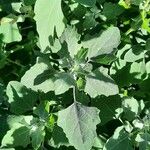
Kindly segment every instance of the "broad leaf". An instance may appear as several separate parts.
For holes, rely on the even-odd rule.
[[[26,127],[21,125],[16,126],[15,128],[13,128],[7,132],[2,141],[2,146],[11,146],[15,147],[19,146],[26,147],[30,142],[30,132],[29,128]]]
[[[110,121],[119,117],[120,113],[122,113],[122,109],[121,107],[122,105],[120,96],[116,95],[117,96],[101,97],[97,98],[92,100],[92,106],[95,106],[96,107],[101,111],[100,116],[101,120],[101,124],[99,125],[103,125],[109,121]]]
[[[115,95],[119,93],[118,87],[110,76],[109,76],[104,68],[100,68],[96,70],[90,74],[86,77],[86,83],[84,91],[88,93],[90,96],[94,98],[95,97],[99,95],[104,95],[106,96]]]
[[[58,148],[63,145],[66,146],[70,146],[70,145],[66,136],[61,127],[60,127],[56,125],[55,124],[53,131],[52,136],[49,142],[49,145],[53,147]]]
[[[5,22],[1,24],[0,29],[0,34],[2,34],[3,38],[2,37],[3,42],[8,43],[19,41],[21,41],[22,38],[20,32],[19,34],[19,30],[16,23],[9,22]]]
[[[81,44],[78,44],[79,39],[80,41],[80,36],[75,29],[76,28],[73,28],[69,26],[65,29],[65,30],[61,37],[61,41],[63,42],[65,41],[67,45],[67,47],[71,57],[73,58],[77,53],[80,49],[81,48]]]
[[[65,27],[65,25],[63,21],[64,17],[61,6],[61,0],[54,1],[52,0],[37,0],[35,4],[35,8],[34,10],[35,14],[35,18],[37,26],[37,30],[39,35],[40,44],[43,52],[45,50],[48,45],[49,47],[49,36],[53,36],[54,34],[54,29],[59,37],[62,33]]]
[[[37,93],[31,90],[26,88],[25,86],[20,83],[16,81],[12,81],[8,84],[6,92],[8,97],[8,101],[10,104],[10,108],[11,112],[15,113],[16,114],[21,114],[33,109],[33,105],[34,106],[36,102],[38,97]]]
[[[63,73],[59,73],[55,76],[56,78],[55,79],[54,86],[55,94],[57,95],[62,94],[69,90],[69,88],[73,87],[75,83],[75,80],[74,80],[72,75],[68,73],[65,73],[61,72]]]
[[[102,12],[105,17],[109,20],[116,19],[118,15],[119,16],[122,12],[123,13],[124,10],[123,7],[122,7],[117,4],[113,4],[115,3],[107,2],[109,3],[105,3],[104,6],[103,12]]]
[[[50,64],[49,64],[46,62],[41,62],[37,63],[28,70],[22,78],[21,81],[22,85],[23,84],[27,87],[32,89],[36,91],[40,90],[46,93],[50,91],[53,91],[54,89],[54,85],[53,81],[54,75],[54,71]]]
[[[103,149],[104,150],[133,150],[131,143],[131,141],[129,135],[125,130],[124,127],[120,126],[122,127],[118,127],[115,131],[113,136],[108,140]]]
[[[120,32],[118,28],[116,27],[111,27],[109,28],[100,35],[99,34],[93,37],[94,36],[86,37],[84,43],[83,41],[83,46],[84,48],[88,48],[89,49],[88,54],[88,56],[89,58],[98,56],[104,54],[108,54],[112,53],[115,48],[117,48],[120,43]]]
[[[92,145],[93,145],[94,139],[97,135],[96,134],[96,125],[100,122],[99,115],[99,111],[97,108],[91,107],[87,107],[82,105],[82,104],[76,102],[64,110],[58,112],[58,123],[56,124],[62,128],[66,135],[69,141],[69,143],[77,149],[80,150],[87,150],[91,149]]]

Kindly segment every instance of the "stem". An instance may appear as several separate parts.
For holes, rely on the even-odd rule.
[[[76,88],[77,87],[73,86],[73,97],[75,104],[77,102],[76,97]]]
[[[20,67],[24,67],[24,66],[18,63],[7,58],[6,60],[10,63],[14,64]]]

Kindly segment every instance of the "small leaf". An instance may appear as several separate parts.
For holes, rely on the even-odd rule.
[[[106,96],[115,95],[119,93],[118,87],[110,76],[106,73],[106,69],[102,68],[100,68],[96,70],[90,74],[86,77],[86,83],[84,91],[88,93],[92,98],[94,98],[99,95],[104,95]]]
[[[37,93],[35,93],[35,92],[31,90],[26,88],[25,86],[20,83],[16,81],[12,81],[8,84],[6,92],[8,97],[8,101],[10,104],[10,108],[11,112],[15,113],[16,114],[21,114],[33,109],[33,105],[34,106],[36,102],[38,97]]]
[[[82,105],[82,104],[76,102],[64,110],[58,112],[58,126],[60,126],[64,131],[69,141],[69,143],[77,149],[80,150],[90,150],[93,144],[95,136],[96,137],[97,137],[96,132],[96,125],[100,122],[99,115],[99,111],[97,108],[91,107],[87,107]]]
[[[37,0],[35,4],[35,8],[34,10],[35,14],[35,18],[37,26],[37,30],[39,34],[40,46],[41,44],[42,51],[44,51],[49,44],[49,36],[53,36],[54,34],[54,30],[56,30],[58,36],[62,36],[61,35],[65,27],[65,25],[63,21],[64,17],[61,6],[61,0],[54,1],[52,0]]]
[[[61,41],[63,44],[64,40],[67,44],[67,47],[71,57],[74,58],[74,54],[75,56],[80,49],[81,47],[81,44],[78,44],[79,39],[80,41],[80,36],[77,32],[75,28],[68,26],[63,33],[61,37]]]
[[[120,32],[118,28],[116,27],[111,27],[109,28],[100,35],[99,34],[93,37],[94,36],[88,37],[87,36],[83,42],[83,46],[84,48],[88,48],[89,49],[88,52],[88,56],[89,58],[94,57],[105,54],[111,54],[115,48],[117,48],[120,43]]]

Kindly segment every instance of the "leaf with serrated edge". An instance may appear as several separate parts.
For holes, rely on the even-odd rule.
[[[70,144],[79,150],[90,150],[93,144],[95,136],[96,137],[97,137],[96,132],[96,126],[99,122],[100,123],[99,115],[99,111],[97,108],[93,107],[87,107],[77,102],[74,102],[73,104],[64,110],[58,112],[58,120],[57,124],[62,128],[68,139]]]

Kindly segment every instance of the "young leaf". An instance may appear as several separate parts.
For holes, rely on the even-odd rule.
[[[88,52],[88,57],[90,58],[98,56],[104,54],[109,54],[113,52],[114,48],[117,48],[120,43],[120,32],[118,28],[116,27],[111,27],[109,28],[100,35],[99,34],[93,37],[92,36],[90,37],[86,37],[84,41],[83,42],[83,46],[84,48],[88,48],[89,49]]]
[[[82,104],[76,102],[64,110],[58,112],[58,120],[57,124],[63,129],[68,139],[70,144],[76,148],[78,150],[90,150],[93,144],[95,136],[96,137],[97,137],[96,132],[96,126],[99,122],[100,123],[99,115],[99,111],[97,108],[93,107],[87,107],[82,105]]]
[[[129,135],[125,130],[123,126],[119,127],[115,130],[115,131],[114,135],[108,140],[103,149],[104,150],[133,150],[131,143],[131,141],[129,137]]]
[[[64,17],[61,6],[61,0],[54,1],[52,0],[37,0],[35,4],[35,8],[34,10],[35,14],[35,18],[37,26],[37,30],[39,35],[40,44],[43,52],[45,50],[48,45],[49,47],[49,36],[53,36],[54,34],[54,30],[56,30],[58,36],[62,36],[61,35],[65,27],[65,25],[63,21]]]
[[[90,74],[86,77],[86,83],[84,91],[88,93],[92,98],[94,98],[99,95],[104,95],[106,96],[115,95],[119,93],[118,87],[110,76],[107,74],[105,69],[104,68],[100,68],[96,70]]]
[[[15,113],[16,114],[21,114],[33,109],[33,105],[34,106],[36,102],[38,97],[37,93],[35,93],[35,92],[31,90],[26,88],[25,86],[20,83],[16,81],[13,81],[9,82],[9,83],[7,87],[6,93],[8,97],[8,101],[10,104],[10,108],[11,112]]]
[[[61,37],[61,42],[65,42],[64,41],[67,43],[67,47],[71,57],[74,58],[74,54],[75,56],[80,49],[81,47],[81,44],[78,44],[79,39],[80,41],[80,36],[77,32],[75,28],[68,26],[63,33]]]

